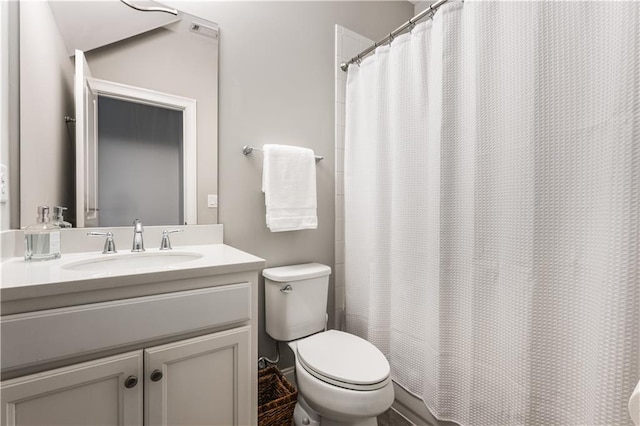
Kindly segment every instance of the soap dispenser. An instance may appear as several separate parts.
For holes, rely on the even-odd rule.
[[[25,261],[39,261],[56,259],[61,257],[60,248],[60,227],[54,224],[49,221],[49,206],[38,206],[38,212],[37,223],[25,227]]]
[[[54,212],[53,211],[55,220],[54,218],[53,224],[56,225],[62,229],[67,228],[71,228],[72,224],[70,222],[64,221],[63,214],[63,212],[68,209],[67,208],[62,206],[56,206],[53,208]]]

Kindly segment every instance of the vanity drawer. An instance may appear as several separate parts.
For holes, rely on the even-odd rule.
[[[27,366],[97,351],[199,330],[249,320],[251,316],[251,291],[249,282],[223,286],[120,300],[4,316],[0,318],[1,356],[3,370],[23,366]]]

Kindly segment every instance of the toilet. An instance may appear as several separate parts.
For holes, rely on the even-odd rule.
[[[310,263],[265,269],[262,273],[265,278],[265,312],[267,333],[276,340],[288,343],[295,355],[296,378],[299,396],[294,413],[294,425],[351,426],[377,426],[376,417],[390,407],[394,399],[389,363],[381,352],[373,345],[360,337],[336,330],[326,330],[327,315],[326,310],[330,267],[316,263]]]

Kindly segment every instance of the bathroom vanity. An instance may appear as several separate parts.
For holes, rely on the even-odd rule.
[[[99,251],[66,253],[56,261],[26,263],[18,257],[2,261],[1,312],[0,320],[2,381],[1,385],[2,425],[42,424],[161,425],[191,424],[228,425],[256,424],[257,392],[257,291],[258,273],[264,266],[264,260],[222,244],[222,225],[185,227],[184,235],[176,236],[173,250],[160,251],[156,246],[141,253],[130,253],[128,249],[107,256]],[[78,245],[85,230],[63,231],[63,247]],[[116,239],[130,236],[130,228],[116,231]],[[160,234],[162,227],[146,227],[146,234]],[[123,240],[119,244],[124,248],[129,241]]]

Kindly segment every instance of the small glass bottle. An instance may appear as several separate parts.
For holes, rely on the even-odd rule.
[[[57,259],[61,257],[60,248],[60,227],[49,222],[49,206],[38,206],[38,212],[37,223],[30,225],[25,228],[25,261],[40,261]]]
[[[62,206],[54,206],[53,211],[54,221],[53,219],[53,224],[56,225],[62,229],[67,228],[71,228],[72,224],[69,222],[65,221],[63,217],[63,212],[68,209],[67,208]]]

